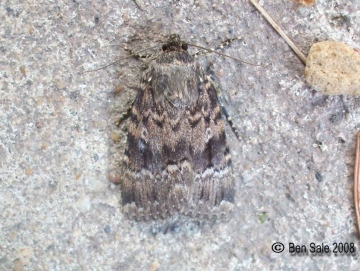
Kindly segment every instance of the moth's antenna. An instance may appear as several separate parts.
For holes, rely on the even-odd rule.
[[[235,58],[231,56],[221,53],[218,52],[214,50],[210,49],[208,49],[208,48],[193,44],[187,43],[186,43],[187,45],[199,48],[200,49],[205,50],[210,52],[215,53],[222,56],[227,57],[240,62],[243,63],[255,66],[263,66],[261,65],[252,63],[241,60],[242,59]]]
[[[139,54],[140,53],[145,51],[151,49],[158,47],[158,44],[157,46],[149,47],[145,49],[141,50],[131,54],[130,55],[123,58],[121,58],[117,60],[106,65],[102,66],[99,68],[91,70],[88,70],[81,73],[83,74],[96,71],[103,69],[104,69],[119,62],[123,60],[134,56]]]

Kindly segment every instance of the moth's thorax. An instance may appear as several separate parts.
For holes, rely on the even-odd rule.
[[[200,80],[199,76],[201,73],[200,68],[194,60],[192,56],[185,51],[170,51],[162,54],[151,64],[145,75],[148,79],[154,95],[154,100],[156,104],[160,103],[167,102],[176,107],[181,108],[194,105],[199,97],[199,84]]]
[[[164,52],[156,58],[155,62],[162,65],[171,64],[176,64],[174,63],[181,64],[194,63],[194,59],[186,50],[178,49],[180,50],[176,50]]]

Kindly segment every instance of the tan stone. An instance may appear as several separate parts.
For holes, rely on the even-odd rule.
[[[325,41],[323,42],[316,43],[311,47],[306,63],[305,74],[305,78],[308,84],[324,94],[331,95],[349,94],[352,95],[360,95],[360,54],[350,47],[340,42]]]

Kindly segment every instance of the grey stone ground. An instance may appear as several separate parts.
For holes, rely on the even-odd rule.
[[[304,83],[304,66],[247,0],[227,1],[126,1],[33,1],[5,0],[0,3],[0,66],[0,113],[0,270],[254,270],[359,270],[359,254],[337,256],[333,254],[321,255],[304,254],[293,256],[287,251],[289,242],[308,246],[311,242],[328,244],[332,249],[334,242],[353,243],[358,251],[360,245],[356,227],[352,193],[355,135],[360,126],[359,98],[347,96],[326,97],[316,92]],[[102,70],[81,75],[82,70],[94,68],[126,55],[123,46],[139,49],[157,45],[156,40],[169,33],[178,33],[189,42],[214,47],[226,38],[243,37],[222,52],[248,61],[271,65],[264,67],[245,65],[211,54],[199,59],[204,68],[210,67],[217,78],[227,99],[226,106],[243,137],[240,143],[228,128],[228,139],[232,154],[237,189],[235,213],[229,222],[186,224],[177,228],[170,227],[167,233],[151,233],[148,226],[127,219],[121,212],[119,188],[108,181],[108,174],[114,170],[121,159],[125,143],[124,127],[116,128],[112,123],[118,113],[127,108],[136,93],[132,87],[139,79],[140,63],[132,58]],[[285,30],[305,54],[315,41],[337,40],[359,48],[360,4],[359,0],[317,0],[313,7],[297,7],[294,2],[268,0],[261,4]],[[286,250],[276,255],[270,248],[274,242],[284,242]],[[114,89],[122,90],[114,96]],[[113,144],[117,136],[120,142]]]

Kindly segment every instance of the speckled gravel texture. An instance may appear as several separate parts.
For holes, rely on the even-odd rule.
[[[0,3],[0,236],[0,270],[149,270],[153,271],[180,270],[360,270],[359,253],[337,255],[333,253],[312,255],[309,243],[326,244],[333,250],[333,243],[354,243],[355,249],[360,250],[359,236],[356,230],[353,196],[353,178],[355,135],[360,126],[359,98],[350,96],[323,96],[304,83],[304,66],[291,50],[248,1],[181,1],[120,0],[98,1],[35,1],[5,0]],[[240,143],[227,126],[228,142],[231,150],[236,181],[236,207],[230,221],[187,221],[182,217],[161,227],[153,223],[140,223],[127,219],[121,211],[119,187],[109,182],[109,176],[114,175],[122,158],[126,142],[126,125],[114,126],[115,119],[134,99],[143,63],[131,58],[96,72],[81,74],[85,70],[99,67],[128,54],[123,47],[139,50],[152,46],[161,46],[159,40],[169,33],[178,33],[188,42],[214,48],[225,39],[240,36],[242,40],[234,42],[222,52],[263,66],[246,65],[214,54],[199,57],[199,63],[217,78],[217,83],[221,86],[226,106],[243,138]],[[353,47],[360,48],[360,2],[356,0],[317,0],[314,6],[305,7],[288,0],[260,2],[306,55],[313,42],[328,40],[341,41]],[[309,252],[294,256],[288,250],[290,242],[307,246]],[[279,254],[272,251],[273,242],[285,243],[285,251]],[[198,49],[190,47],[189,52],[195,53]]]

